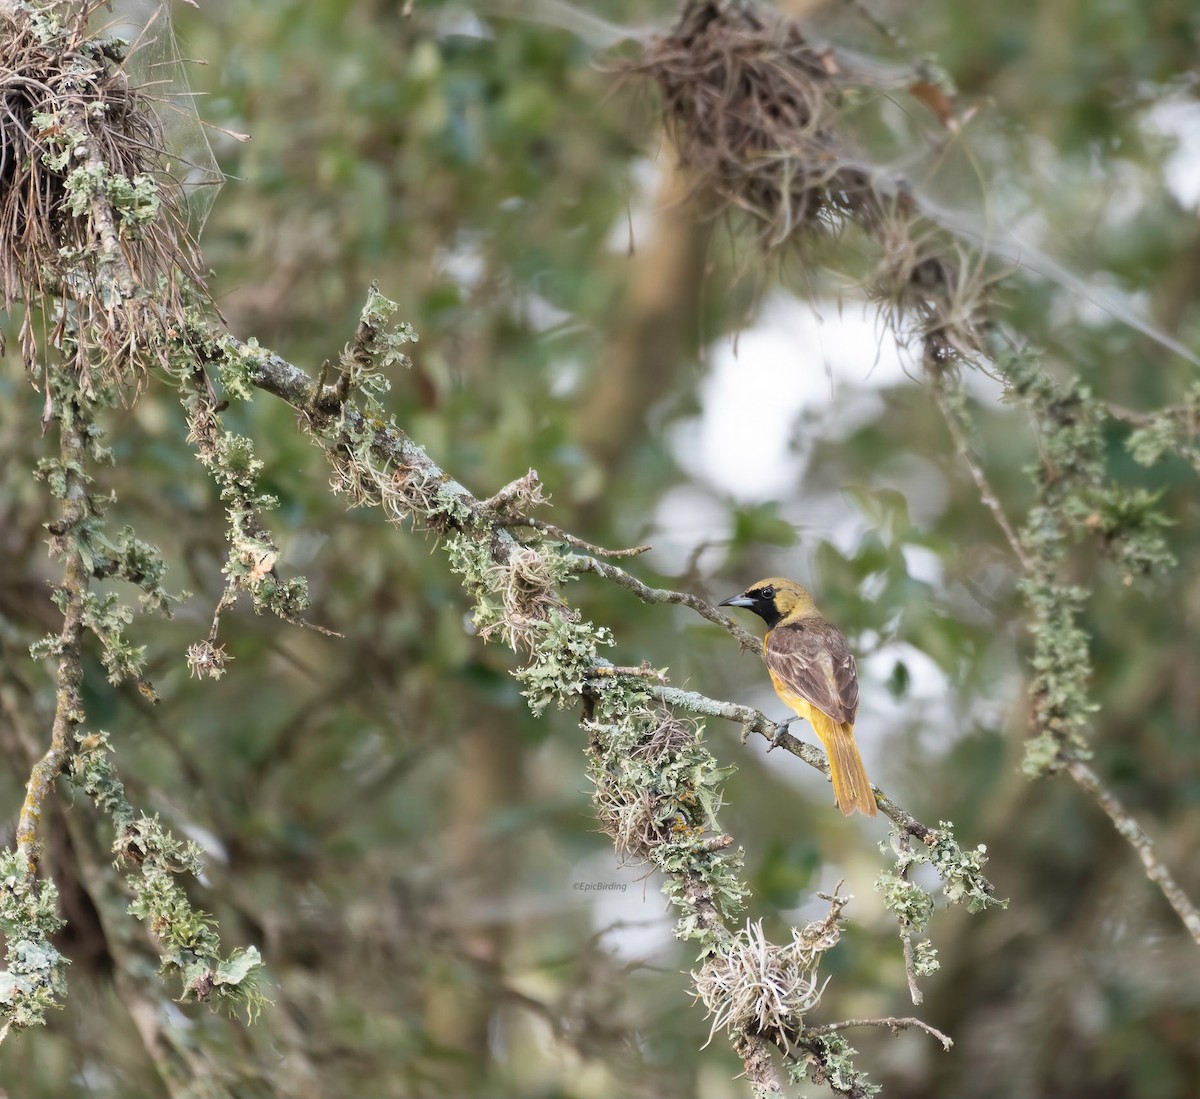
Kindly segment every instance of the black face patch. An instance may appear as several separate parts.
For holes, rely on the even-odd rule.
[[[753,604],[749,609],[762,618],[769,628],[773,628],[784,617],[775,605],[775,588],[769,585],[763,588],[747,592],[747,597],[753,600]]]
[[[777,608],[775,602],[775,589],[773,585],[767,585],[761,588],[751,589],[741,595],[722,601],[721,606],[731,606],[744,608],[750,610],[764,620],[769,628],[777,625],[783,616]]]

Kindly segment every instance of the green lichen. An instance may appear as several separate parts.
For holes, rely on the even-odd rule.
[[[262,514],[278,507],[278,497],[259,490],[259,477],[264,467],[251,439],[221,428],[216,406],[202,376],[190,369],[179,378],[182,402],[200,458],[217,485],[228,520],[228,551],[223,571],[228,585],[218,610],[232,604],[240,591],[250,594],[255,613],[271,613],[287,621],[299,621],[310,606],[307,583],[303,577],[282,580],[275,569],[281,555],[273,537],[262,521]],[[233,357],[227,347],[208,345],[227,367],[226,383],[234,389],[246,383],[264,353],[252,346],[243,357]],[[201,664],[189,658],[189,665],[194,671]],[[215,647],[215,639],[210,637],[207,644]]]
[[[964,904],[969,912],[975,913],[993,906],[1003,908],[1007,907],[1007,901],[995,897],[982,873],[982,868],[988,861],[986,844],[978,844],[975,848],[965,849],[957,843],[951,821],[939,821],[936,838],[928,852],[929,860],[943,880],[943,894],[950,904]]]
[[[261,957],[254,946],[222,958],[215,918],[193,906],[177,878],[183,874],[198,876],[203,873],[203,853],[194,842],[177,840],[157,817],[138,812],[130,802],[113,765],[113,749],[106,732],[78,733],[73,772],[74,780],[112,822],[114,833],[112,849],[118,866],[132,871],[125,878],[133,895],[128,912],[145,923],[160,951],[160,973],[180,979],[183,1000],[213,1001],[254,1018],[266,1001],[257,985],[263,971]]]
[[[611,646],[614,642],[609,629],[577,620],[555,609],[544,621],[531,624],[528,628],[534,637],[532,656],[528,664],[513,673],[522,686],[522,693],[534,714],[539,714],[553,703],[560,709],[570,705],[577,705],[585,687],[594,676],[599,646]]]
[[[62,125],[60,116],[52,113],[34,112],[31,116],[32,125],[42,136],[39,142],[42,163],[53,172],[63,172],[71,160],[75,148],[80,146],[86,139],[86,134],[79,130]]]
[[[928,892],[915,883],[889,870],[881,871],[874,886],[882,894],[885,907],[896,915],[905,928],[919,933],[925,930],[934,910],[934,899]],[[885,845],[881,844],[881,850],[887,851]]]
[[[74,217],[82,217],[88,213],[97,199],[104,198],[117,217],[118,224],[123,232],[136,233],[137,228],[158,218],[160,210],[160,201],[157,186],[150,176],[142,174],[136,175],[131,179],[113,172],[106,164],[100,162],[76,166],[67,176],[64,182],[66,208]]]
[[[995,897],[981,871],[987,862],[986,846],[981,844],[972,849],[964,849],[956,842],[952,822],[940,821],[933,841],[927,846],[911,843],[907,837],[894,830],[889,834],[888,842],[880,844],[880,851],[894,859],[894,868],[881,872],[875,884],[888,910],[895,914],[904,932],[919,935],[926,931],[935,906],[933,896],[911,879],[912,871],[920,865],[932,865],[942,879],[942,893],[948,904],[963,904],[972,914],[990,907],[1007,907],[1007,901]],[[919,964],[926,964],[930,973],[937,967],[932,946],[918,942],[914,944]]]
[[[913,947],[914,956],[913,967],[917,976],[930,976],[940,968],[940,963],[937,957],[938,952],[929,939],[914,940]]]
[[[100,595],[88,591],[83,598],[83,624],[102,644],[101,656],[110,683],[115,686],[125,681],[138,678],[144,669],[146,646],[131,643],[126,636],[125,629],[133,619],[133,613],[113,592]]]
[[[347,371],[348,388],[352,391],[360,391],[369,400],[378,400],[390,387],[388,372],[398,367],[411,368],[411,361],[404,349],[407,345],[418,342],[418,337],[410,323],[394,321],[399,305],[380,293],[377,284],[372,284],[362,312],[355,342],[348,348],[342,358],[343,369]]]
[[[1048,568],[1039,568],[1037,574],[1022,581],[1020,587],[1030,612],[1028,628],[1035,646],[1029,660],[1033,673],[1030,691],[1032,705],[1031,730],[1022,766],[1029,778],[1057,768],[1066,752],[1083,759],[1090,753],[1086,735],[1091,714],[1098,708],[1090,698],[1091,663],[1088,634],[1078,623],[1088,592],[1076,586],[1058,582]]]
[[[1022,769],[1031,776],[1056,768],[1065,756],[1086,753],[1088,719],[1095,708],[1090,698],[1091,665],[1088,634],[1079,623],[1088,592],[1062,579],[1072,543],[1095,532],[1100,523],[1096,512],[1110,490],[1106,484],[1104,410],[1093,399],[1089,388],[1077,379],[1065,388],[1052,379],[1035,351],[1026,349],[999,357],[997,365],[1006,386],[1007,396],[1025,405],[1038,432],[1041,460],[1029,469],[1037,495],[1020,535],[1030,564],[1019,586],[1029,610],[1029,630],[1033,641],[1030,736]],[[1120,555],[1122,539],[1110,538],[1104,548]]]
[[[802,1041],[806,1051],[787,1056],[785,1060],[789,1083],[800,1085],[810,1079],[818,1083],[826,1083],[834,1090],[843,1094],[876,1095],[882,1087],[870,1081],[865,1073],[855,1067],[854,1060],[858,1052],[841,1034],[836,1032],[831,1034],[805,1037]]]
[[[22,2],[19,7],[29,15],[35,35],[40,43],[48,47],[64,45],[67,35],[67,29],[53,7],[41,7]]]
[[[254,396],[254,377],[269,358],[269,352],[260,347],[256,338],[251,337],[242,343],[228,339],[221,343],[222,353],[217,360],[217,372],[222,391],[227,398],[248,401]]]
[[[1130,433],[1125,446],[1136,462],[1144,466],[1151,466],[1171,455],[1178,455],[1200,471],[1200,448],[1196,444],[1197,435],[1200,430],[1200,383],[1194,383],[1186,390],[1182,402],[1145,417],[1144,422]]]
[[[52,881],[39,881],[28,874],[24,856],[6,848],[0,855],[0,930],[6,942],[6,968],[0,971],[0,1038],[10,1028],[22,1029],[45,1024],[47,1010],[58,1007],[66,991],[65,968],[69,961],[48,941],[66,922],[59,917],[57,889]]]
[[[1174,449],[1176,443],[1177,429],[1175,421],[1171,416],[1159,415],[1152,418],[1146,425],[1131,432],[1126,441],[1126,448],[1137,463],[1146,467],[1153,466]]]

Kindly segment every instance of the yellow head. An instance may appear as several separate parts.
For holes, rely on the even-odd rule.
[[[772,628],[785,619],[796,619],[819,613],[809,592],[796,582],[782,578],[767,578],[752,585],[741,595],[725,600],[719,605],[748,608],[758,615]]]

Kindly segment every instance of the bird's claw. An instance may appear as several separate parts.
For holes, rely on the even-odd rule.
[[[781,745],[783,739],[789,727],[797,718],[793,717],[786,720],[776,723],[773,736],[768,747],[768,753]]]

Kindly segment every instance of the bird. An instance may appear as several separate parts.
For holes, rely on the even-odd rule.
[[[782,578],[767,578],[752,585],[741,594],[722,601],[719,605],[749,609],[762,618],[769,628],[763,640],[763,656],[777,695],[797,716],[808,720],[827,751],[837,806],[846,817],[857,811],[870,817],[877,814],[876,798],[854,739],[854,724],[860,695],[856,665],[845,636],[817,610],[811,594],[797,582]],[[774,743],[778,742],[792,718],[780,724]]]

